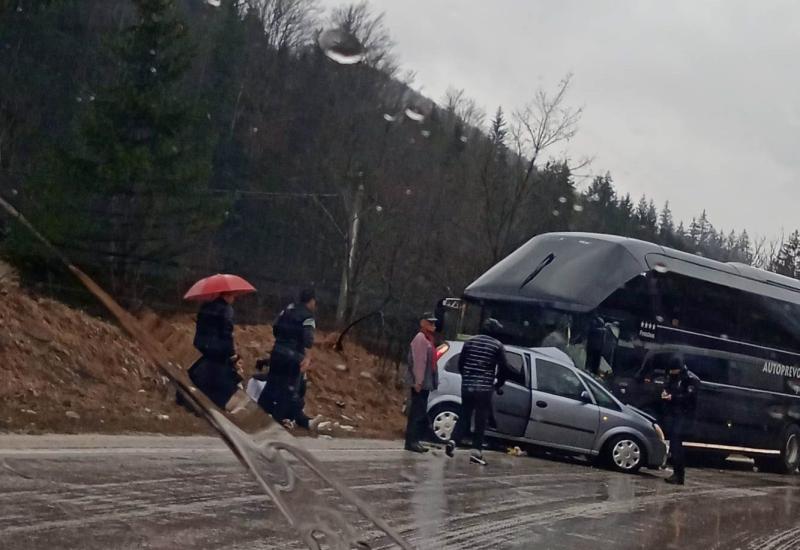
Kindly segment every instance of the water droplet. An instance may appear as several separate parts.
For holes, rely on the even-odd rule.
[[[665,265],[661,263],[657,263],[654,267],[653,269],[658,273],[666,273],[669,271],[666,265]]]
[[[90,95],[89,100],[91,102],[95,101],[95,97],[94,95]]]
[[[156,54],[156,50],[154,49],[150,49],[149,52],[151,56],[155,56]]]
[[[656,321],[659,323],[663,323],[665,320],[663,316],[656,316]]]
[[[22,6],[20,5],[18,6],[16,11],[19,13],[21,13],[23,10]]]
[[[173,145],[172,147],[172,151],[175,153],[177,153],[179,150],[177,146]]]
[[[258,133],[259,130],[258,127],[252,127],[251,132],[254,134]]]
[[[397,120],[397,117],[387,113],[384,113],[383,116],[384,120],[388,122],[393,122]]]
[[[17,189],[13,189],[12,188],[11,193],[13,196],[17,196],[18,195],[18,191]]]
[[[377,205],[375,208],[375,209],[377,213],[381,213],[383,211],[383,207],[381,205]]]
[[[404,110],[404,114],[410,119],[417,122],[422,122],[425,118],[425,114],[421,112],[422,111],[415,107],[408,107]]]
[[[206,0],[208,4],[214,7],[220,7],[221,3],[221,0]]]
[[[76,96],[76,100],[79,104],[80,103],[83,101],[82,97],[78,96],[77,98]]]
[[[410,138],[409,141],[410,144],[415,144],[416,142],[416,140],[414,138]]]
[[[157,70],[155,67],[151,67],[150,70],[150,71],[152,74],[156,74]]]
[[[728,335],[723,333],[723,334],[720,335],[720,338],[725,340],[729,339],[729,337]]]
[[[225,217],[228,217],[230,213],[228,212],[230,211],[225,211],[224,214]]]
[[[409,188],[408,187],[405,191],[405,195],[407,196],[411,196],[412,194],[412,190]]]
[[[560,212],[557,210],[553,210],[552,213],[552,215],[556,217],[560,216]]]
[[[422,136],[426,138],[430,137],[431,133],[429,130],[423,130],[420,132]]]
[[[206,113],[208,114],[206,115],[208,120],[211,120],[211,115],[210,113]]]
[[[595,194],[590,195],[586,198],[591,202],[597,202],[601,199],[600,198],[595,192]]]
[[[558,202],[562,204],[564,204],[567,202],[567,198],[563,196],[561,196],[558,198]]]
[[[468,137],[466,136],[462,136],[459,138],[462,143],[467,143],[468,141]]]
[[[338,64],[348,65],[359,63],[365,59],[366,53],[363,45],[351,34],[339,29],[329,29],[322,32],[319,37],[318,42],[319,46],[327,57]]]
[[[573,206],[573,210],[576,212],[581,212],[585,209],[584,208],[582,205],[576,204],[574,205]]]

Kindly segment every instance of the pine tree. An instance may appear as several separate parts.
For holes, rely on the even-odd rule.
[[[795,230],[781,248],[771,268],[771,270],[782,275],[795,278],[800,278],[800,231]]]
[[[675,230],[673,216],[670,208],[669,201],[666,201],[662,210],[659,216],[658,227],[659,235],[664,238],[669,238],[674,234]]]
[[[142,284],[143,271],[151,265],[170,260],[191,247],[192,239],[221,219],[206,192],[210,166],[209,145],[197,137],[205,134],[190,100],[181,88],[182,79],[188,68],[192,52],[184,23],[178,18],[174,0],[135,0],[137,15],[135,23],[110,39],[109,53],[115,63],[116,72],[105,87],[100,88],[83,118],[74,148],[61,156],[64,176],[47,188],[46,201],[52,208],[59,205],[49,224],[50,233],[60,242],[86,252],[84,262],[107,274],[114,291],[133,298]]]

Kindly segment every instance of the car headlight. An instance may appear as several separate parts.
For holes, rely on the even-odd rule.
[[[661,441],[665,441],[665,435],[663,431],[660,426],[656,423],[653,423],[653,427]]]

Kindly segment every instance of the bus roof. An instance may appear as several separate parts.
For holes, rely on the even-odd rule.
[[[644,241],[612,235],[588,233],[565,232],[543,234],[533,238],[490,269],[466,288],[464,296],[469,299],[536,303],[570,311],[592,311],[617,289],[622,287],[631,280],[652,270],[675,272],[685,276],[726,286],[800,305],[800,281],[739,263],[724,263]]]

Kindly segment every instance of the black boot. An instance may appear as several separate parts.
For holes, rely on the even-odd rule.
[[[676,485],[684,485],[684,474],[676,472],[669,477],[665,479],[665,483]]]
[[[406,452],[407,451],[418,453],[426,453],[430,450],[423,446],[418,442],[411,443],[406,443],[405,448]]]

